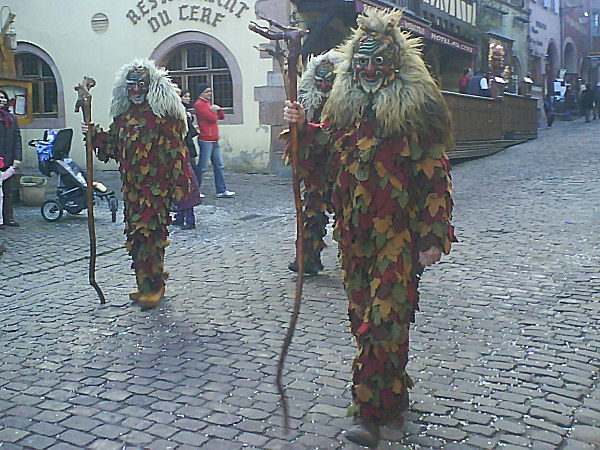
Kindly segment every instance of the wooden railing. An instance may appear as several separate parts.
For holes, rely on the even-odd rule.
[[[537,137],[537,99],[505,93],[502,97],[492,98],[474,96],[445,91],[443,94],[451,113],[456,148],[449,152],[449,156],[454,159],[481,156],[494,153],[512,145]]]

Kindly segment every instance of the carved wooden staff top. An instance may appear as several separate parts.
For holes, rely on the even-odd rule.
[[[291,140],[290,147],[292,166],[292,178],[296,215],[297,237],[296,241],[297,275],[294,307],[288,330],[281,349],[277,370],[276,382],[283,412],[284,424],[284,430],[287,435],[289,428],[289,417],[287,400],[282,382],[283,367],[293,336],[300,310],[304,271],[304,228],[302,212],[302,205],[298,172],[298,132],[296,124],[291,124],[290,129]],[[309,31],[293,27],[284,26],[273,20],[262,17],[260,18],[267,21],[271,27],[267,28],[252,22],[249,26],[250,30],[276,43],[276,52],[268,52],[279,62],[283,75],[284,71],[283,61],[285,57],[279,41],[285,41],[287,48],[287,77],[289,81],[286,85],[286,93],[290,101],[295,102],[297,98],[297,64],[301,49],[301,40]]]

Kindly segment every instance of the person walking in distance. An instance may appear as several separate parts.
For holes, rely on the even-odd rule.
[[[194,105],[199,131],[198,139],[200,150],[199,160],[200,174],[198,181],[201,187],[204,174],[208,167],[210,161],[213,166],[214,179],[217,198],[229,198],[234,197],[236,193],[227,189],[223,171],[224,165],[218,141],[219,139],[218,120],[224,119],[224,113],[221,107],[212,103],[213,97],[212,88],[206,83],[200,83],[199,88],[200,95]]]
[[[336,218],[334,236],[339,246],[341,268],[348,300],[350,327],[358,348],[352,367],[352,404],[348,412],[354,416],[354,425],[347,430],[346,439],[358,444],[376,448],[380,438],[380,425],[388,422],[397,423],[403,420],[402,411],[408,408],[409,394],[413,382],[407,371],[410,324],[419,308],[419,285],[424,268],[438,262],[456,240],[451,223],[452,208],[450,166],[445,150],[453,146],[450,115],[443,97],[420,55],[420,39],[412,38],[399,27],[401,12],[397,10],[380,10],[366,5],[352,36],[336,50],[343,55],[343,60],[336,68],[336,77],[331,94],[325,105],[320,124],[307,123],[304,110],[298,102],[285,102],[284,120],[299,127],[299,154],[308,153],[299,163],[311,162],[315,171],[324,171],[332,184],[332,202]]]
[[[465,68],[463,72],[463,74],[460,78],[458,83],[459,89],[459,93],[466,94],[467,94],[467,88],[470,77],[471,69],[469,68]]]
[[[17,171],[20,165],[22,157],[22,144],[20,130],[18,125],[16,116],[8,111],[9,105],[9,98],[6,90],[0,89],[0,157],[2,157],[4,162],[4,169],[0,169],[4,171],[12,167]],[[5,180],[2,187],[4,198],[2,212],[4,219],[4,225],[10,227],[20,227],[19,223],[15,221],[13,208],[14,196],[14,192],[17,186],[17,182],[16,177],[10,177]]]
[[[176,90],[182,99],[182,103],[186,109],[187,125],[188,129],[184,141],[188,150],[186,157],[190,175],[191,189],[189,193],[180,201],[176,203],[177,210],[172,224],[180,227],[184,230],[191,230],[196,228],[196,224],[194,208],[202,203],[202,197],[195,172],[196,165],[195,160],[197,153],[195,144],[193,140],[198,133],[195,128],[193,116],[187,109],[190,99],[189,91],[182,91],[176,86]]]
[[[547,121],[547,127],[551,128],[554,121],[555,115],[555,107],[554,109],[555,101],[554,96],[550,93],[548,93],[544,102],[543,105]]]
[[[2,211],[3,203],[3,193],[2,189],[4,181],[7,180],[15,174],[15,169],[13,166],[5,167],[4,164],[3,157],[0,156],[0,230],[5,228]]]

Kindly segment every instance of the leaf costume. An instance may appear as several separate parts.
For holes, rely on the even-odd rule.
[[[187,161],[187,150],[184,140],[187,129],[185,110],[165,70],[157,68],[151,60],[132,61],[122,68],[114,87],[111,114],[114,118],[107,132],[96,126],[93,135],[93,145],[100,160],[106,162],[112,159],[118,163],[121,176],[125,223],[126,247],[133,260],[132,267],[135,271],[140,295],[163,289],[166,276],[164,269],[164,253],[167,246],[169,215],[174,203],[184,198],[190,188],[190,176]],[[148,72],[151,79],[147,100],[141,104],[130,103],[126,89],[126,75],[136,68],[142,68]]]
[[[348,313],[352,332],[359,347],[353,365],[353,404],[349,411],[365,420],[378,423],[395,419],[408,405],[408,388],[413,386],[407,371],[410,323],[414,321],[419,299],[418,287],[423,268],[419,261],[419,253],[436,246],[447,255],[455,239],[451,222],[452,209],[450,168],[445,149],[452,145],[449,113],[442,96],[421,58],[419,41],[411,38],[398,27],[401,12],[377,10],[367,7],[357,21],[359,27],[348,41],[336,50],[345,58],[338,68],[332,93],[324,108],[322,125],[309,124],[300,140],[300,160],[305,180],[327,178],[332,184],[332,201],[336,219],[334,234],[339,246],[341,267],[349,303]]]
[[[332,212],[330,183],[322,172],[317,173],[308,161],[304,161],[303,165],[299,167],[299,175],[304,184],[303,201],[304,244],[305,272],[316,273],[323,268],[321,261],[321,254],[326,245],[324,241],[328,219],[327,212]],[[335,64],[340,61],[340,57],[333,50],[324,54],[314,57],[309,60],[298,89],[298,102],[306,109],[308,120],[312,122],[319,122],[321,114],[329,93],[322,85],[328,82],[333,82]],[[314,161],[315,165],[326,161]]]

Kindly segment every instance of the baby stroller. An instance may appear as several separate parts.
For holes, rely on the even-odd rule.
[[[42,174],[49,177],[54,173],[58,175],[58,184],[55,198],[45,201],[41,208],[41,214],[46,221],[53,222],[58,221],[62,216],[64,210],[71,214],[78,214],[87,208],[86,190],[87,186],[86,175],[69,157],[73,133],[73,129],[49,130],[45,132],[43,140],[30,140],[28,145],[37,149],[39,169]],[[113,222],[115,222],[118,208],[118,201],[114,191],[109,189],[101,183],[94,181],[94,200],[101,199],[106,201],[111,212]]]

